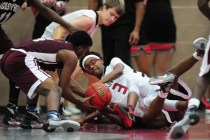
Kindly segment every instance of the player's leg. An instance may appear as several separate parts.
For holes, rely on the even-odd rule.
[[[207,62],[209,55],[209,41],[207,45],[206,44],[205,52],[201,67],[201,70],[198,77],[197,77],[193,91],[193,93],[191,98],[189,101],[188,105],[187,110],[182,120],[175,124],[170,131],[170,136],[173,138],[179,138],[183,136],[187,131],[190,127],[198,123],[200,119],[197,111],[200,104],[200,100],[199,100],[206,92],[210,82],[209,78],[210,80],[209,64],[205,62]],[[203,46],[205,46],[204,44]]]
[[[65,120],[61,120],[60,118],[59,109],[61,93],[61,88],[57,86],[56,82],[51,78],[47,78],[49,79],[44,80],[36,89],[34,92],[41,95],[45,96],[45,99],[47,111],[47,115],[48,121],[43,125],[43,129],[48,132],[54,131],[57,127],[63,127],[63,129],[67,131],[71,131],[78,130],[80,126],[77,122],[73,121]]]
[[[44,123],[41,119],[40,115],[39,115],[37,107],[37,103],[39,98],[38,94],[34,99],[31,99],[27,98],[27,102],[26,111],[23,116],[23,121],[22,121],[20,126],[25,129],[34,129],[34,128],[38,129],[43,127],[43,123]]]
[[[3,123],[6,125],[19,125],[22,120],[22,118],[20,114],[18,112],[18,99],[20,91],[19,87],[11,80],[9,80],[9,100],[6,109],[5,115],[3,119]],[[14,45],[10,38],[5,34],[4,30],[0,27],[0,47],[1,45],[0,54],[0,60],[1,58],[5,52],[9,50],[10,48],[14,47]]]
[[[186,58],[169,69],[168,71],[173,73],[178,77],[187,71],[192,67],[194,66],[194,64],[200,60],[202,60],[202,56],[203,57],[207,42],[207,40],[203,38],[200,38],[196,39],[193,43],[193,45],[196,50],[196,52],[192,55],[194,56],[190,56]],[[186,67],[183,67],[184,66]]]

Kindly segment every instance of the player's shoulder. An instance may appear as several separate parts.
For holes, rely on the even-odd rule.
[[[120,58],[116,57],[112,58],[112,59],[110,63],[111,64],[123,63],[123,62]]]

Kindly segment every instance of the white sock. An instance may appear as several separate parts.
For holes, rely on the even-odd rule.
[[[192,106],[196,106],[198,108],[200,104],[200,100],[196,98],[191,98],[188,103],[188,109],[192,107]]]
[[[200,61],[204,59],[196,54],[198,53],[196,52],[194,52],[193,55],[194,58]]]
[[[163,106],[163,109],[169,111],[178,111],[176,107],[176,105],[178,101],[179,100],[170,100],[166,99]]]

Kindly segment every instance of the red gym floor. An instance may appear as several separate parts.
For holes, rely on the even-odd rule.
[[[36,129],[30,130],[22,129],[19,127],[7,127],[0,123],[0,140],[148,140],[160,140],[171,139],[167,137],[169,130],[164,129],[160,130],[145,130],[141,129],[135,130],[124,130],[117,126],[118,125],[106,124],[87,124],[82,127],[79,131],[68,133],[69,132],[65,132],[60,128],[55,131],[56,132],[51,133],[47,133],[41,129]],[[190,128],[189,132],[180,139],[186,139],[193,140],[191,139],[202,140],[209,140],[210,138],[210,114],[206,115],[202,115],[201,117],[201,121],[195,126]],[[2,114],[0,118],[2,122]]]

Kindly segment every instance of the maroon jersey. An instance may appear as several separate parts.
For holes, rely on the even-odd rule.
[[[1,25],[14,15],[21,7],[25,0],[0,0],[0,25]]]
[[[64,49],[69,50],[73,50],[73,45],[69,42],[61,40],[50,40],[36,39],[34,40],[29,41],[19,44],[21,45],[16,46],[15,49],[19,49],[25,51],[26,54],[29,54],[35,58],[34,61],[39,64],[42,69],[51,71],[55,71],[55,69],[62,69],[63,65],[62,63],[57,63],[56,60],[56,56],[58,51]]]

